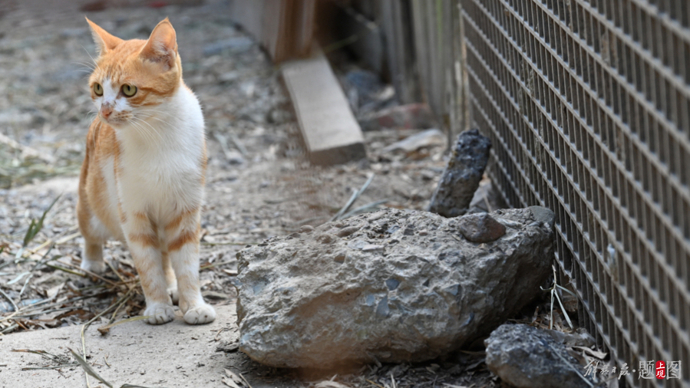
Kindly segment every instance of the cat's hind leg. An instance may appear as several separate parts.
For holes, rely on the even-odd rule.
[[[103,259],[103,243],[108,239],[108,232],[105,226],[93,214],[86,203],[80,199],[77,205],[77,215],[80,231],[85,241],[81,257],[81,263],[80,267],[85,270],[95,273],[101,273],[105,271],[106,265]]]

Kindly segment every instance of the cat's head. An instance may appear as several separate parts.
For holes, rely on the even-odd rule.
[[[116,128],[133,125],[161,112],[160,105],[169,100],[181,85],[182,69],[177,47],[175,30],[167,18],[156,26],[147,40],[134,39],[130,40],[123,40],[110,34],[87,18],[99,53],[94,70],[89,79],[91,96],[96,106],[100,120]]]

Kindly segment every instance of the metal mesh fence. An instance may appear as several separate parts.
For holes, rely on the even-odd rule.
[[[557,213],[558,259],[563,271],[574,281],[581,298],[580,321],[610,351],[621,367],[626,362],[631,373],[623,379],[631,386],[690,387],[690,198],[690,3],[686,0],[461,0],[461,13],[472,125],[481,129],[493,141],[491,176],[510,204],[517,206],[541,204]],[[640,379],[639,361],[681,361],[681,379]]]

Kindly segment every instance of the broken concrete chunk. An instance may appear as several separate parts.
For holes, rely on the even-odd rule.
[[[471,214],[460,218],[458,222],[458,226],[461,234],[469,241],[477,243],[485,243],[494,241],[506,234],[506,227],[497,221],[487,213],[479,213],[477,214]]]
[[[238,253],[239,262],[237,279],[240,350],[260,363],[276,367],[328,368],[352,363],[425,361],[444,355],[484,336],[532,300],[550,273],[553,256],[553,230],[536,221],[530,209],[513,209],[490,213],[494,220],[511,224],[502,237],[481,246],[459,237],[464,217],[449,219],[428,212],[387,209],[373,214],[362,215],[326,224],[292,237],[275,237],[259,245],[248,247]],[[337,237],[341,231],[347,231],[347,237]]]
[[[494,330],[486,341],[486,362],[489,369],[506,383],[519,388],[583,388],[592,387],[594,382],[585,377],[585,368],[569,352],[567,347],[562,341],[556,340],[559,336],[553,335],[547,330],[543,330],[523,324],[504,324]]]
[[[481,135],[477,129],[460,133],[449,162],[444,172],[437,188],[432,197],[428,210],[446,217],[456,217],[466,213],[481,180],[488,161],[491,144],[488,138]]]

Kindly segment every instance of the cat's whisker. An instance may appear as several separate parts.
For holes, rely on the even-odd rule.
[[[159,142],[162,138],[162,136],[159,131],[148,123],[143,120],[140,119],[135,116],[134,115],[130,121],[134,124],[141,129],[141,133],[145,133],[148,137],[149,140],[153,142],[154,141],[158,140]],[[149,131],[140,124],[147,124],[153,131],[154,132]],[[158,138],[158,139],[153,138],[154,133]]]
[[[139,121],[135,120],[135,118],[131,118],[130,123],[131,127],[135,129],[135,130],[139,136],[145,138],[146,141],[149,142],[155,141],[154,140],[152,136],[145,128],[141,126]]]
[[[85,67],[92,71],[95,70],[96,66],[93,64],[88,62],[78,61],[72,61],[71,64],[84,66]]]
[[[87,54],[92,61],[94,65],[94,69],[100,68],[99,67],[99,66],[96,60],[95,60],[84,46],[81,46]]]
[[[132,128],[134,128],[140,136],[140,137],[144,138],[145,141],[149,143],[153,143],[156,141],[155,140],[151,134],[144,128],[139,124],[137,123],[132,123]]]
[[[174,124],[167,121],[156,116],[152,116],[149,118],[157,120],[164,124],[171,126],[174,126]]]

